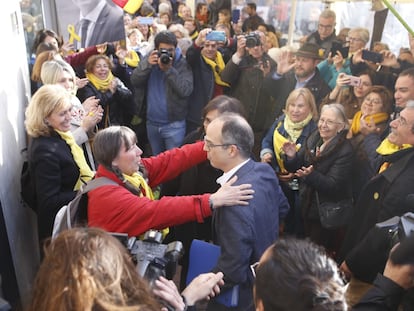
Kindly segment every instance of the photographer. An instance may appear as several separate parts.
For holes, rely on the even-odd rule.
[[[63,232],[45,248],[45,256],[35,280],[31,299],[27,311],[41,310],[46,311],[98,310],[105,311],[141,310],[154,311],[167,310],[154,298],[146,281],[139,276],[129,254],[119,241],[101,229],[93,228],[77,228]],[[223,284],[223,273],[207,273],[199,276],[184,290],[181,297],[172,281],[161,278],[157,280],[153,292],[177,311],[182,311],[202,299],[208,299],[219,292],[219,286]]]
[[[194,83],[194,88],[189,98],[189,111],[187,117],[187,133],[190,133],[202,125],[202,111],[209,101],[217,96],[227,94],[229,85],[221,80],[220,74],[223,70],[225,66],[222,53],[218,49],[220,43],[228,41],[223,32],[214,31],[210,28],[204,28],[199,34],[193,44],[188,50],[186,56],[187,61],[192,68]]]
[[[243,104],[248,117],[248,122],[252,126],[255,137],[255,145],[252,151],[259,160],[260,144],[265,132],[272,124],[276,116],[276,104],[270,93],[270,89],[264,85],[264,78],[273,74],[276,69],[276,64],[266,52],[264,48],[266,38],[262,32],[258,31],[237,37],[237,50],[225,67],[221,74],[221,79],[230,85],[230,95],[240,100]]]
[[[131,82],[135,89],[135,99],[139,112],[146,108],[148,138],[150,142],[153,155],[156,155],[164,151],[181,145],[185,136],[186,128],[186,123],[185,119],[188,112],[188,99],[193,89],[193,76],[190,68],[177,45],[177,40],[174,34],[168,31],[161,31],[156,36],[154,40],[155,46],[155,50],[150,53],[148,57],[142,60],[132,74],[131,78]]]

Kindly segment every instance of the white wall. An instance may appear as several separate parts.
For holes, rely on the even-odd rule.
[[[28,102],[30,94],[29,76],[26,58],[25,40],[21,22],[19,0],[2,1],[0,13],[0,26],[3,44],[0,50],[0,58],[2,62],[2,68],[0,76],[0,196],[14,265],[21,298],[24,303],[27,299],[38,262],[38,251],[35,218],[31,210],[22,206],[20,202],[20,173],[22,161],[21,151],[26,145],[26,138],[23,125],[24,117],[24,110]]]

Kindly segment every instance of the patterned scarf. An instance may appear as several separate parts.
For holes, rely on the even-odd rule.
[[[206,63],[211,67],[214,74],[215,82],[218,85],[229,87],[229,84],[221,80],[220,74],[223,70],[225,66],[225,65],[224,61],[220,52],[216,52],[216,57],[214,61],[202,55],[203,58]]]
[[[86,75],[87,79],[101,92],[106,92],[109,88],[114,77],[111,71],[110,70],[108,76],[106,79],[102,80],[92,73],[87,72]]]
[[[304,127],[310,122],[313,117],[310,113],[307,118],[301,122],[293,123],[287,115],[285,116],[284,125],[285,129],[289,136],[288,138],[281,135],[278,130],[282,123],[281,123],[276,127],[274,132],[273,139],[274,151],[278,165],[282,174],[286,174],[287,172],[286,168],[284,167],[284,163],[282,157],[283,152],[282,149],[283,144],[290,141],[295,142],[300,136]],[[296,147],[296,151],[300,150],[301,145],[297,143]]]
[[[387,121],[389,117],[388,113],[382,112],[381,113],[377,113],[372,115],[367,116],[363,119],[368,123],[372,121],[376,124],[378,124]],[[358,110],[357,114],[356,112],[352,121],[351,127],[350,129],[353,135],[359,134],[360,130],[360,121],[362,116],[362,112]]]
[[[84,153],[81,147],[77,145],[71,131],[63,132],[55,130],[60,136],[70,147],[73,158],[79,169],[80,173],[78,181],[75,185],[74,190],[79,190],[82,184],[92,179],[94,175],[94,173],[90,168],[85,158]]]
[[[297,122],[292,122],[288,115],[285,116],[284,123],[284,127],[290,138],[290,141],[296,142],[297,140],[300,136],[304,127],[310,122],[312,118],[312,114],[309,114],[303,121]]]

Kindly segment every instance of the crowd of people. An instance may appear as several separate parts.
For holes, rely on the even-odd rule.
[[[185,3],[164,1],[143,4],[135,16],[124,13],[125,43],[120,42],[99,42],[80,51],[70,51],[53,30],[41,30],[34,40],[32,66],[32,98],[27,108],[25,125],[30,138],[28,163],[37,212],[39,241],[43,249],[52,233],[54,219],[60,208],[72,200],[82,185],[94,178],[107,178],[113,182],[88,192],[87,225],[101,229],[77,229],[63,233],[42,252],[43,260],[36,283],[30,310],[49,309],[160,310],[159,302],[149,294],[150,289],[135,273],[129,258],[117,243],[103,231],[123,233],[137,237],[152,229],[169,232],[165,241],[179,240],[184,243],[180,292],[168,280],[160,279],[152,292],[178,310],[194,307],[197,301],[209,298],[207,310],[347,310],[390,310],[400,303],[408,311],[414,296],[408,289],[414,287],[414,261],[401,265],[387,259],[392,247],[385,248],[368,234],[376,224],[414,210],[410,197],[414,188],[413,159],[414,153],[414,62],[409,58],[396,56],[383,44],[374,44],[379,61],[370,61],[366,55],[369,31],[361,27],[343,29],[336,35],[336,15],[329,8],[320,13],[317,31],[303,38],[299,48],[279,47],[278,33],[256,13],[256,3],[248,3],[238,22],[232,21],[229,2],[216,0],[209,4],[199,4],[194,15]],[[221,254],[211,273],[198,277],[187,287],[188,255],[192,239],[202,239],[220,246]],[[346,206],[339,225],[328,224],[322,214],[322,205]],[[221,291],[238,290],[237,306],[231,308],[212,298]],[[45,300],[45,285],[53,281],[56,276],[59,284]],[[76,284],[61,283],[69,265]],[[105,266],[111,259],[101,260],[110,252],[117,269]],[[339,268],[350,282],[345,292],[344,281],[340,276]],[[94,272],[89,262],[103,262]],[[410,53],[414,53],[414,37],[410,36]],[[370,245],[369,257],[363,246]]]

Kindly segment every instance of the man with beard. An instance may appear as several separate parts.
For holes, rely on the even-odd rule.
[[[316,44],[310,43],[306,43],[295,53],[295,61],[291,64],[288,62],[290,57],[289,52],[282,52],[278,61],[277,72],[270,77],[266,79],[267,89],[271,90],[271,94],[277,100],[277,112],[275,118],[279,116],[288,96],[292,90],[303,87],[308,88],[312,93],[314,95],[316,104],[318,108],[322,100],[331,90],[320,74],[317,65],[323,58],[323,52]]]

